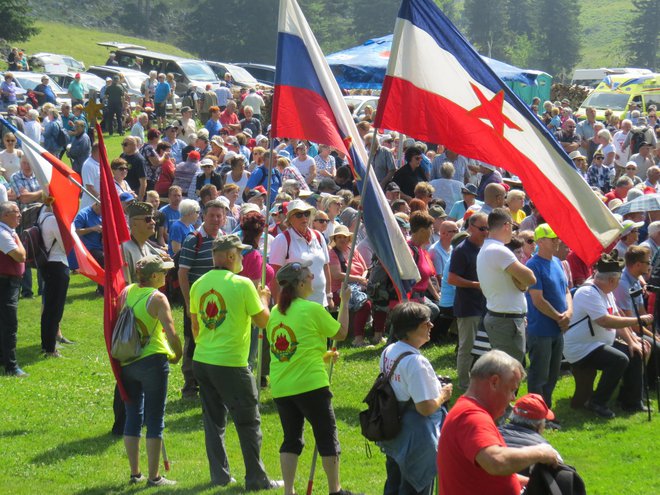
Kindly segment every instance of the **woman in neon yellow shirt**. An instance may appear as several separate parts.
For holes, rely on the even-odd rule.
[[[267,328],[267,336],[272,354],[270,368],[272,394],[278,410],[284,436],[280,451],[280,461],[286,495],[295,494],[294,482],[298,460],[303,448],[303,429],[305,418],[311,424],[318,449],[328,480],[329,493],[348,495],[352,493],[341,489],[339,477],[339,445],[334,412],[332,406],[326,362],[337,357],[336,351],[327,352],[327,338],[344,341],[348,330],[350,289],[344,286],[341,293],[342,302],[337,321],[320,304],[307,300],[313,292],[312,283],[313,275],[309,269],[312,262],[308,261],[285,264],[277,273],[277,281],[281,288],[278,304],[271,312]]]
[[[165,284],[165,273],[174,266],[172,262],[164,262],[158,255],[148,255],[137,261],[136,268],[139,283],[129,285],[124,292],[126,303],[133,308],[136,324],[142,333],[149,336],[148,342],[144,347],[141,355],[137,359],[122,363],[121,377],[130,401],[125,402],[126,420],[124,431],[124,442],[131,470],[130,483],[137,483],[145,480],[139,468],[139,446],[142,424],[147,426],[147,449],[149,476],[147,484],[151,486],[160,486],[176,484],[173,480],[169,480],[159,475],[159,460],[162,443],[162,438],[169,369],[169,363],[176,364],[182,356],[182,349],[180,340],[176,333],[168,299],[157,289]]]

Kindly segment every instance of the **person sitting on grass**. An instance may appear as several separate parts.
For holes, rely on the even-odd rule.
[[[341,489],[339,470],[339,444],[335,417],[331,402],[332,394],[329,388],[329,379],[324,361],[337,359],[337,351],[327,351],[327,338],[342,341],[347,337],[349,316],[348,303],[351,293],[350,288],[344,285],[341,291],[342,303],[337,321],[319,303],[308,300],[314,291],[312,284],[314,276],[310,269],[312,262],[308,261],[288,263],[277,271],[277,280],[281,290],[277,306],[273,308],[268,324],[267,335],[272,355],[270,366],[272,392],[282,426],[284,437],[280,450],[280,461],[284,482],[284,495],[296,494],[294,483],[298,460],[303,448],[303,428],[305,419],[310,422],[328,480],[328,488],[331,495],[353,495],[350,491]]]
[[[172,262],[164,262],[158,254],[142,257],[136,264],[138,283],[129,285],[122,294],[122,299],[133,309],[138,327],[149,330],[149,339],[140,356],[134,360],[121,363],[121,378],[129,399],[125,402],[126,420],[124,428],[124,443],[129,461],[131,471],[129,483],[134,484],[145,480],[139,466],[139,447],[142,424],[146,425],[147,435],[148,479],[146,483],[150,486],[165,486],[177,484],[174,480],[167,479],[159,474],[159,466],[167,391],[169,364],[176,364],[182,356],[182,348],[180,340],[176,333],[169,303],[166,297],[158,289],[164,285],[167,271],[175,266]]]

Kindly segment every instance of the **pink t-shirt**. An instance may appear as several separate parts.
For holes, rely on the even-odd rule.
[[[253,280],[261,280],[262,272],[262,261],[263,259],[262,254],[258,249],[254,249],[243,256],[243,270],[238,274]],[[266,266],[266,285],[269,285],[274,277],[274,270],[268,263]]]
[[[362,276],[367,271],[368,267],[360,253],[356,250],[354,253],[353,261],[351,267],[350,275],[355,276]],[[336,266],[341,268],[339,259],[334,249],[329,249],[329,266]],[[334,292],[338,291],[343,283],[343,279],[338,279],[332,278],[331,283],[331,290]],[[343,254],[347,264],[348,264],[348,250]]]

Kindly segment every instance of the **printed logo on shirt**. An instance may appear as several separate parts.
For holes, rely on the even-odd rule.
[[[141,320],[136,317],[135,320],[135,324],[138,328],[138,330],[140,338],[141,345],[144,347],[148,342],[149,336],[149,331],[146,326]]]
[[[199,314],[205,327],[210,330],[215,330],[225,321],[227,314],[226,305],[224,299],[218,292],[212,289],[202,295],[200,302]]]
[[[274,328],[270,335],[271,351],[280,362],[286,362],[291,360],[297,349],[298,343],[295,334],[291,328],[281,323]]]

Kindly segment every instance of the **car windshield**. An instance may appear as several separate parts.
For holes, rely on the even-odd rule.
[[[237,82],[249,85],[257,85],[258,81],[246,70],[242,67],[230,65],[226,67],[231,74],[233,79]]]
[[[14,77],[18,82],[21,87],[26,90],[32,90],[41,83],[40,77],[34,79],[23,76],[19,74],[15,74]],[[65,93],[66,91],[57,84],[51,79],[49,83],[50,88],[56,93]]]
[[[84,85],[95,90],[100,90],[104,85],[105,87],[105,82],[101,79],[93,77],[82,76],[82,81]]]
[[[134,89],[139,91],[144,80],[149,77],[145,74],[146,75],[132,74],[128,75],[124,74],[126,80],[129,88]]]
[[[217,78],[215,74],[210,68],[209,66],[203,63],[195,62],[183,62],[179,63],[180,66],[185,75],[191,80],[198,81],[210,82],[217,81]]]
[[[630,96],[626,94],[593,92],[582,104],[582,107],[593,107],[601,110],[610,109],[616,111],[621,111],[625,110],[627,104]]]

